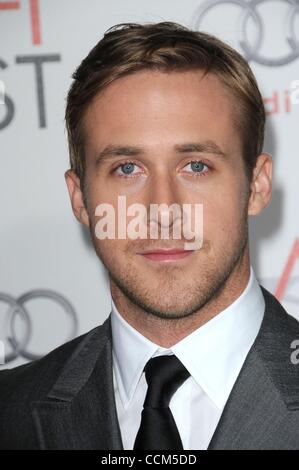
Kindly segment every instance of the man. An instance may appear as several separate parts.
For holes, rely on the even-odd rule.
[[[78,67],[68,95],[66,114],[71,166],[65,175],[73,211],[78,221],[89,227],[95,251],[109,273],[113,309],[104,323],[86,334],[56,349],[41,360],[0,373],[0,448],[34,449],[299,449],[299,367],[291,359],[291,342],[299,337],[298,323],[265,288],[259,285],[250,262],[248,243],[248,216],[257,216],[268,204],[271,197],[272,160],[270,155],[262,152],[265,116],[262,98],[254,77],[246,61],[235,51],[215,37],[189,30],[175,23],[165,22],[156,24],[122,24],[110,29]],[[187,237],[166,239],[161,236],[163,223],[148,211],[143,221],[147,227],[158,226],[159,237],[103,237],[99,228],[100,204],[117,209],[120,195],[125,199],[127,208],[135,204],[147,209],[153,204],[159,205],[158,216],[173,204],[195,206],[199,203],[203,210],[203,234],[191,248]],[[174,228],[175,215],[165,224]],[[117,229],[123,222],[120,216],[116,221]]]

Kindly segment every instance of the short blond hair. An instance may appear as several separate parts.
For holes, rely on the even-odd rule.
[[[68,93],[65,118],[68,137],[70,160],[70,165],[80,179],[81,188],[84,188],[85,163],[84,146],[84,129],[83,122],[86,111],[94,98],[110,84],[117,79],[141,70],[157,70],[167,72],[197,70],[214,73],[229,90],[234,98],[234,122],[241,137],[246,174],[251,181],[252,171],[255,166],[257,157],[262,151],[264,138],[265,114],[263,100],[253,73],[247,61],[235,50],[224,42],[209,34],[191,30],[177,23],[171,22],[142,24],[132,23],[122,23],[109,28],[105,33],[103,37],[89,53],[73,74],[73,81]]]

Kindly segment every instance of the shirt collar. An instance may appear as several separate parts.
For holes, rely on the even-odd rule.
[[[185,366],[195,381],[204,391],[219,409],[223,408],[235,382],[247,355],[259,331],[263,317],[265,306],[264,297],[251,265],[250,267],[250,276],[247,286],[240,296],[229,306],[209,321],[168,349],[159,346],[145,337],[129,324],[120,314],[111,297],[111,320],[113,344],[113,364],[119,392],[122,403],[125,408],[129,405],[143,371],[144,366],[151,357],[163,354],[175,354]]]

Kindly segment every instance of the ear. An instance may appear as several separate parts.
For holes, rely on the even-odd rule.
[[[256,165],[253,171],[253,175],[251,185],[251,191],[249,200],[248,211],[248,215],[256,215],[260,213],[269,203],[271,199],[272,195],[272,158],[270,154],[266,153],[263,153],[258,156],[257,160]]]
[[[83,199],[83,195],[80,186],[80,180],[76,174],[73,170],[69,169],[64,174],[69,194],[71,202],[73,212],[78,221],[83,224],[89,226],[89,219],[87,211],[85,207]]]

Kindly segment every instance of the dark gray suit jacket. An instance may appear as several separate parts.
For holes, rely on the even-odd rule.
[[[114,396],[112,365],[112,343],[110,315],[102,325],[79,337],[59,347],[41,359],[28,364],[0,372],[0,449],[92,449],[119,450],[123,449]],[[227,402],[219,423],[210,443],[209,449],[299,449],[299,365],[293,364],[290,356],[293,351],[290,346],[293,341],[299,338],[299,323],[293,317],[289,316],[274,296],[261,286],[266,304],[264,319],[257,337],[247,357]]]

